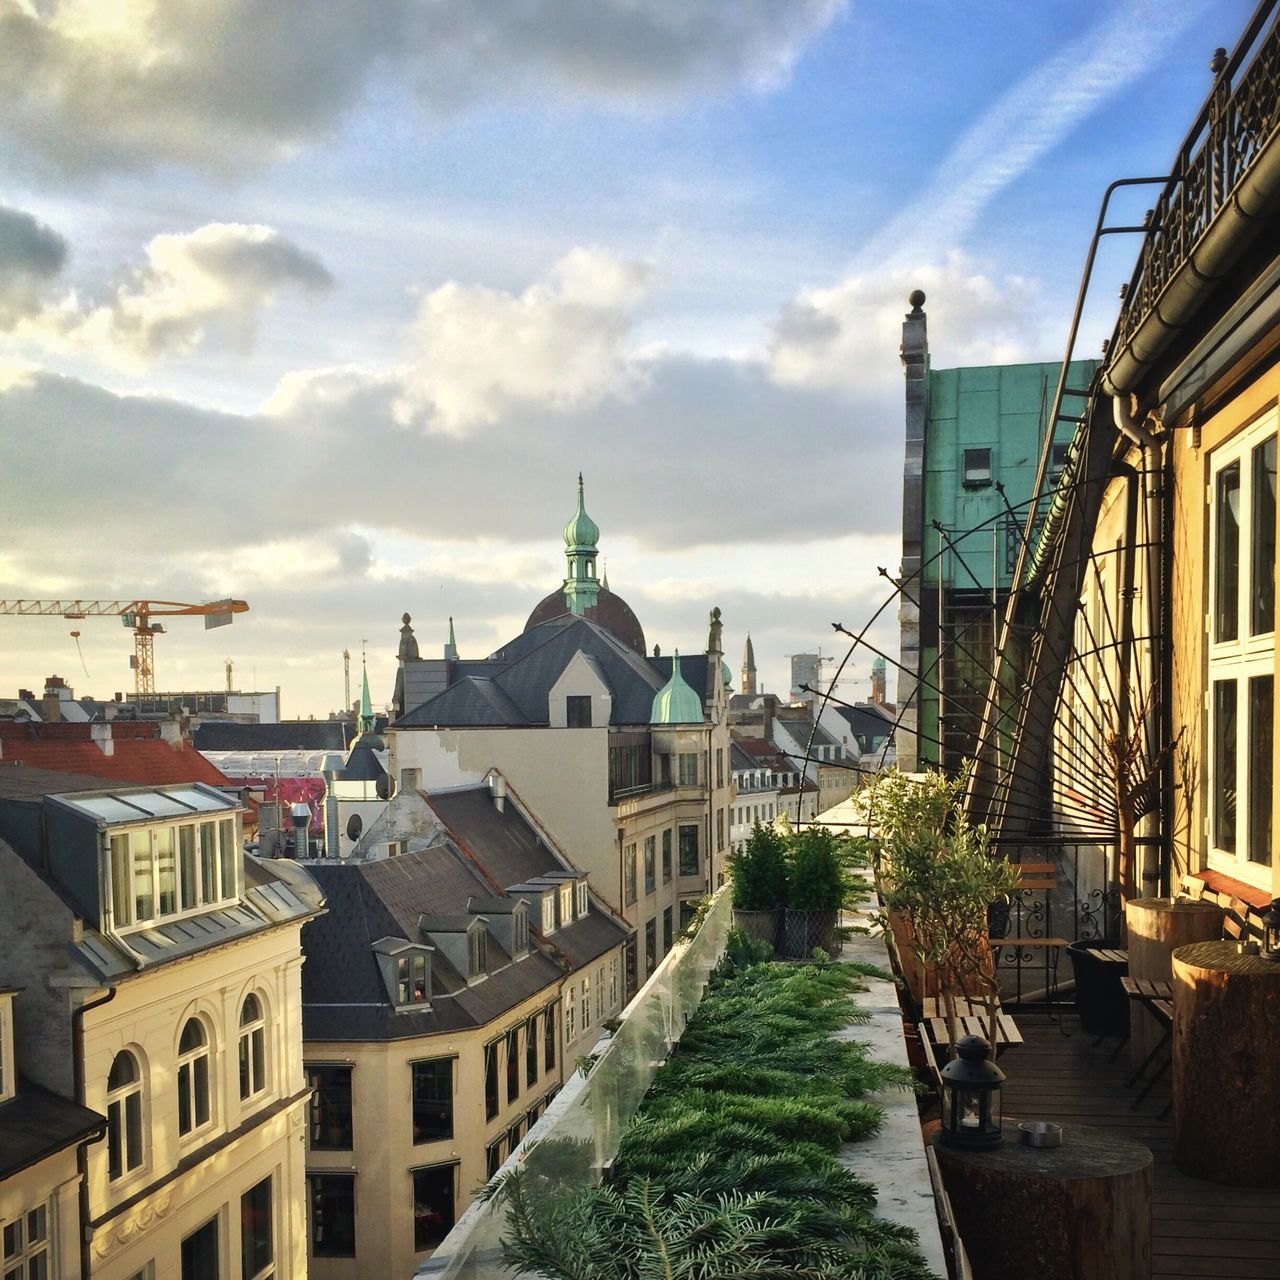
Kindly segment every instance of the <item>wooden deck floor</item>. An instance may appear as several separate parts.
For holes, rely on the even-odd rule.
[[[1229,1280],[1280,1280],[1280,1191],[1225,1187],[1185,1176],[1172,1163],[1172,1118],[1157,1119],[1170,1098],[1167,1075],[1136,1111],[1130,1106],[1138,1091],[1125,1088],[1130,1071],[1127,1046],[1111,1064],[1114,1039],[1095,1047],[1095,1038],[1081,1032],[1073,1015],[1054,1025],[1041,1015],[1017,1014],[1026,1042],[1003,1053],[999,1063],[1008,1076],[1003,1099],[1006,1117],[1047,1120],[1095,1126],[1146,1144],[1155,1155],[1154,1192],[1153,1280],[1190,1276]],[[1223,1143],[1231,1143],[1232,1134],[1223,1134]]]

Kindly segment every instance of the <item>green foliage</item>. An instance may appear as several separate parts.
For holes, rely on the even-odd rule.
[[[732,928],[726,937],[726,955],[730,957],[735,965],[742,966],[762,963],[771,959],[773,955],[773,947],[768,941],[753,936],[738,928]]]
[[[774,910],[784,904],[787,884],[784,836],[771,826],[764,826],[758,821],[754,824],[750,837],[730,854],[728,864],[732,887],[732,905],[739,910]]]
[[[839,842],[830,829],[810,826],[790,837],[786,863],[786,904],[789,909],[804,911],[837,911],[843,904],[846,891],[846,870],[840,854]]]
[[[605,1186],[588,1186],[550,1202],[520,1173],[507,1179],[499,1193],[509,1202],[511,1235],[503,1244],[508,1265],[565,1280],[715,1280],[749,1276],[781,1280],[921,1280],[929,1274],[907,1230],[873,1216],[874,1189],[850,1175],[835,1158],[841,1144],[875,1133],[881,1113],[864,1095],[887,1086],[912,1087],[908,1071],[868,1060],[864,1046],[831,1038],[833,1032],[862,1017],[849,1000],[862,979],[854,966],[758,964],[741,954],[723,960],[702,1003],[668,1063],[660,1070],[625,1136]]]

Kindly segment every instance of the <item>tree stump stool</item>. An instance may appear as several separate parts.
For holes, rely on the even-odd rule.
[[[1198,901],[1178,902],[1170,898],[1135,899],[1126,904],[1128,977],[1168,983],[1172,981],[1171,958],[1176,948],[1198,942],[1221,939],[1224,910],[1214,903]],[[1163,1030],[1150,1011],[1138,1003],[1130,1001],[1130,1051],[1132,1067],[1136,1070],[1146,1059],[1163,1035]]]
[[[1180,948],[1173,953],[1174,1013],[1173,1052],[1174,1156],[1179,1170],[1221,1184],[1258,1187],[1280,1187],[1280,999],[1280,962],[1238,953],[1234,942],[1203,942]]]
[[[988,1151],[963,1151],[934,1138],[933,1144],[957,1224],[976,1277],[991,1280],[1149,1280],[1151,1265],[1152,1213],[1152,1154],[1146,1146],[1083,1126],[1063,1125],[1063,1144],[1055,1149],[1022,1146],[1016,1121],[1005,1120],[1003,1147]]]

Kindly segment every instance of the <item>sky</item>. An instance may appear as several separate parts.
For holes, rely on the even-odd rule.
[[[409,612],[424,656],[438,655],[452,615],[462,657],[496,651],[566,573],[562,538],[581,470],[610,585],[638,614],[651,647],[703,650],[710,608],[721,608],[728,661],[736,673],[750,631],[764,688],[785,693],[792,652],[846,653],[833,621],[857,631],[883,604],[900,555],[902,436],[901,323],[911,288],[924,288],[934,367],[1060,359],[1101,193],[1113,178],[1164,173],[1209,88],[1212,49],[1233,44],[1253,5],[1241,0],[916,0],[508,0],[0,0],[0,598],[247,599],[250,610],[216,632],[178,618],[155,643],[158,689],[222,689],[229,658],[237,689],[281,689],[286,716],[326,715],[344,702],[342,650],[366,655],[375,704],[390,698],[401,614]],[[132,689],[130,638],[117,621],[0,617],[0,697],[58,674],[92,697]],[[1138,244],[1117,235],[1100,255],[1076,356],[1097,355]],[[854,654],[838,696],[866,698],[871,655]],[[896,653],[892,604],[870,634]],[[1116,211],[1141,216],[1142,192]]]

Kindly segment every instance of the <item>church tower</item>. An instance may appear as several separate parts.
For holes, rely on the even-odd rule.
[[[755,695],[757,691],[757,673],[752,642],[748,632],[745,645],[743,663],[741,671],[741,693],[745,695]]]
[[[597,548],[600,532],[598,527],[585,511],[583,476],[578,474],[578,502],[576,514],[565,527],[563,535],[569,572],[564,584],[564,596],[570,612],[580,617],[596,605],[601,590],[596,571]]]

